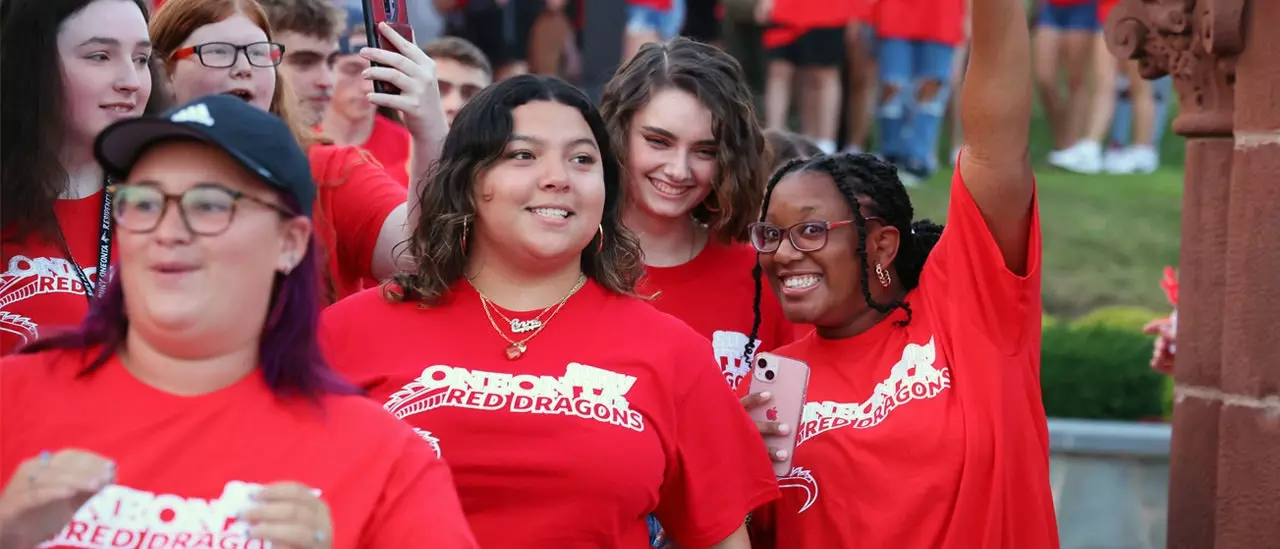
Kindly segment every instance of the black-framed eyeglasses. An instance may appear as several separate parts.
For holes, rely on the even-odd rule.
[[[748,228],[750,241],[755,249],[761,253],[775,253],[780,246],[785,232],[791,244],[799,252],[812,252],[820,250],[827,244],[829,231],[837,228],[852,224],[854,220],[848,220],[832,222],[815,220],[803,222],[784,228],[767,222],[755,222],[750,224]],[[879,220],[879,217],[869,216],[866,220]]]
[[[152,186],[123,184],[107,187],[113,198],[113,218],[119,227],[135,233],[147,233],[155,230],[162,220],[171,201],[177,205],[179,214],[186,228],[193,234],[204,236],[218,236],[229,228],[234,218],[238,201],[246,200],[259,204],[275,211],[285,217],[293,217],[298,215],[277,204],[234,190],[211,184],[195,186],[179,194],[168,194]]]
[[[186,47],[179,49],[172,54],[173,59],[185,59],[193,56],[197,56],[201,64],[210,68],[228,68],[234,66],[240,53],[244,52],[245,57],[251,66],[267,68],[279,65],[282,60],[285,49],[282,44],[266,41],[240,45],[224,42],[210,42]]]

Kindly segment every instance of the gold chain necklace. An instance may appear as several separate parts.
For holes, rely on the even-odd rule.
[[[473,286],[480,298],[485,315],[492,327],[509,345],[505,350],[506,357],[510,360],[515,360],[521,357],[527,350],[527,343],[541,332],[556,314],[562,309],[569,299],[579,291],[585,284],[588,278],[584,275],[580,275],[578,282],[561,300],[543,310],[543,314],[549,313],[545,320],[540,320],[542,314],[538,314],[536,327],[531,329],[533,333],[518,341],[507,336],[505,332],[494,319],[493,312],[503,319],[508,320],[494,303],[477,288]],[[516,320],[511,320],[512,328],[514,332]]]

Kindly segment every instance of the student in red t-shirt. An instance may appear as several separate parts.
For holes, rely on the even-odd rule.
[[[790,340],[792,328],[771,296],[765,303],[760,327],[755,327],[752,303],[754,287],[748,273],[756,264],[756,252],[745,242],[746,228],[758,213],[765,180],[766,142],[751,105],[751,92],[736,61],[720,49],[679,37],[670,43],[647,45],[610,80],[603,94],[601,112],[620,151],[629,200],[623,210],[624,223],[639,239],[646,273],[638,288],[641,295],[654,296],[653,305],[680,319],[711,340],[727,382],[744,397],[746,386],[742,382],[751,358],[744,355],[753,327],[760,338],[752,346],[769,350]]]
[[[708,341],[679,320],[655,309],[634,295],[641,268],[639,246],[621,221],[623,192],[605,124],[583,93],[557,78],[524,75],[505,80],[481,92],[461,110],[445,144],[441,162],[422,200],[422,220],[408,246],[419,264],[383,288],[368,290],[329,307],[322,322],[322,340],[331,363],[429,441],[453,468],[464,509],[481,545],[487,549],[589,547],[636,549],[648,546],[646,515],[656,512],[674,541],[686,547],[747,548],[744,518],[751,509],[777,497],[777,485],[760,438],[711,357]]]
[[[786,426],[799,435],[792,471],[779,480],[782,492],[771,520],[752,520],[753,525],[770,526],[775,545],[791,549],[869,547],[912,549],[1054,549],[1058,544],[1049,473],[1047,422],[1040,397],[1041,239],[1027,140],[1032,104],[1032,70],[1023,0],[973,0],[973,33],[963,107],[966,143],[952,186],[947,228],[914,219],[910,197],[890,165],[870,155],[821,156],[787,165],[770,181],[761,222],[752,226],[752,240],[761,252],[761,266],[790,320],[817,325],[816,332],[775,352],[809,363],[811,375],[801,424]],[[764,424],[763,431],[779,432],[779,424]],[[749,407],[768,399],[752,394]]]
[[[168,0],[151,25],[151,36],[157,50],[167,52],[166,65],[178,101],[210,93],[229,93],[280,116],[293,128],[296,139],[308,154],[318,188],[317,234],[328,257],[330,296],[338,299],[361,288],[363,280],[384,280],[397,270],[398,245],[403,242],[418,213],[407,208],[406,197],[417,196],[427,177],[413,178],[407,192],[367,153],[355,147],[332,145],[312,133],[310,124],[295,113],[299,107],[289,87],[278,83],[281,45],[273,42],[264,10],[253,0]],[[380,65],[368,77],[392,83],[402,89],[398,95],[374,94],[368,99],[376,105],[399,110],[415,138],[412,165],[431,165],[447,130],[441,112],[432,63],[417,47],[384,25],[379,30],[398,52],[368,48],[361,54]]]
[[[446,466],[414,433],[327,369],[316,343],[318,261],[309,218],[316,191],[307,160],[280,119],[231,97],[215,94],[182,106],[159,118],[125,120],[104,129],[94,149],[99,162],[124,182],[113,187],[120,269],[78,331],[40,341],[0,361],[0,419],[7,429],[0,445],[0,523],[7,547],[268,547],[375,549],[394,547],[476,548]]]
[[[398,113],[379,108],[369,101],[368,95],[374,92],[373,82],[363,76],[372,64],[358,53],[366,44],[363,24],[356,24],[344,39],[335,62],[334,94],[323,116],[324,127],[317,129],[340,145],[354,145],[369,152],[392,177],[407,188],[409,184],[409,160],[412,137],[398,119]],[[311,0],[318,2],[328,2],[331,0]]]
[[[93,138],[111,122],[143,114],[144,109],[163,110],[164,94],[152,94],[153,82],[161,82],[163,75],[150,61],[152,51],[147,34],[147,11],[143,2],[124,0],[83,0],[54,7],[35,0],[5,2],[0,57],[6,77],[0,80],[0,93],[3,97],[0,131],[0,181],[0,336],[0,356],[56,328],[78,325],[114,253],[109,222],[104,231],[104,213],[109,221],[109,205],[103,192],[105,176],[92,157]]]
[[[965,39],[966,6],[970,0],[881,0],[876,4],[877,62],[880,91],[876,115],[878,134],[882,141],[880,155],[899,168],[904,183],[912,185],[932,175],[938,168],[936,149],[952,89],[954,56]]]

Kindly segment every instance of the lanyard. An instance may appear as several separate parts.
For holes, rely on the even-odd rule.
[[[59,231],[63,246],[68,260],[85,289],[86,297],[91,301],[95,298],[100,298],[104,292],[110,267],[110,260],[113,236],[112,205],[113,199],[108,188],[112,183],[109,177],[104,182],[98,244],[97,269],[96,274],[97,284],[91,283],[86,274],[72,255],[65,236],[59,227]]]

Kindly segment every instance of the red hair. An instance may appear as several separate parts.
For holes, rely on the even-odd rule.
[[[272,31],[265,11],[256,0],[166,0],[151,19],[149,31],[155,50],[163,56],[166,72],[172,77],[175,60],[169,57],[199,28],[219,22],[238,14],[244,15],[265,32],[269,41],[272,37]],[[295,113],[298,104],[286,79],[277,66],[275,72],[277,80],[268,111],[278,116],[288,125],[300,147],[305,151],[317,143],[329,143],[305,125]]]

